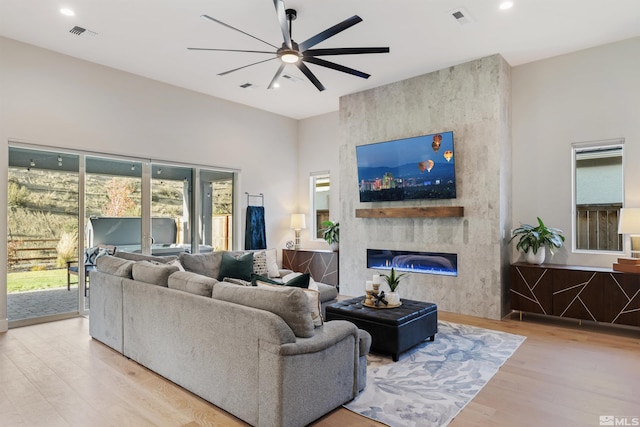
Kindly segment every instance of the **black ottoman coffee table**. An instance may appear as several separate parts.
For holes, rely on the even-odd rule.
[[[428,339],[433,341],[437,332],[437,305],[433,303],[402,299],[402,306],[395,308],[370,308],[362,305],[365,297],[361,296],[331,304],[326,307],[326,320],[345,320],[350,321],[360,328],[365,330],[371,334],[372,340],[371,351],[380,353],[391,354],[394,362],[399,360],[399,354]]]

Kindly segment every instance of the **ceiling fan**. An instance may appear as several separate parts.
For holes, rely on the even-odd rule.
[[[321,56],[361,54],[388,53],[390,47],[356,47],[344,48],[310,49],[314,46],[362,21],[360,17],[355,15],[329,28],[298,44],[292,38],[292,21],[296,19],[298,13],[293,9],[285,9],[284,0],[273,0],[284,40],[283,45],[279,47],[250,34],[207,15],[200,16],[223,26],[251,37],[276,49],[275,51],[242,50],[206,48],[188,48],[189,50],[258,53],[274,55],[273,57],[226,71],[218,74],[222,76],[249,67],[278,58],[282,61],[267,89],[274,88],[287,64],[293,64],[312,82],[319,91],[326,90],[323,85],[305,64],[306,62],[367,79],[370,75],[360,71],[319,58]]]

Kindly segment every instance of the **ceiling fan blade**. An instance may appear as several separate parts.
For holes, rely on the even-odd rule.
[[[335,63],[318,58],[312,57],[304,57],[303,61],[309,62],[317,65],[329,68],[334,70],[339,71],[359,77],[367,79],[371,76],[366,73]]]
[[[250,34],[243,31],[225,23],[205,14],[200,17],[210,20],[223,26],[241,33],[261,42],[273,47],[278,50],[278,46],[276,46],[270,43]]]
[[[285,63],[281,63],[281,64],[273,78],[268,87],[268,89],[272,89],[274,88],[284,69],[286,64]]]
[[[325,90],[325,88],[311,71],[302,61],[299,61],[296,65],[305,75],[316,87],[319,91],[321,91]]]
[[[254,53],[275,54],[275,52],[264,51],[248,50],[241,50],[227,49],[205,48],[195,48],[189,47],[188,50],[203,51],[216,51],[231,52],[252,53]]]
[[[309,48],[341,32],[362,21],[362,18],[356,15],[353,16],[323,31],[299,44],[300,51],[305,51]]]
[[[276,58],[275,56],[274,58],[270,58],[265,60],[263,60],[256,62],[240,67],[230,70],[217,74],[220,76],[226,75],[239,70],[255,65],[272,60]]]
[[[284,1],[282,0],[274,0],[274,4],[282,33],[284,42],[286,46],[290,49],[292,49],[292,42],[289,30],[289,26],[285,10]]]
[[[353,47],[351,48],[339,48],[317,49],[310,49],[303,52],[303,55],[316,56],[339,55],[364,54],[385,53],[389,53],[390,50],[389,47]]]

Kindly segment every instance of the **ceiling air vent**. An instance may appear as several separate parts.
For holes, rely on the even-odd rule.
[[[85,35],[89,35],[94,36],[98,34],[98,33],[86,29],[82,27],[76,26],[74,26],[69,32],[73,34],[78,36]]]
[[[245,84],[240,85],[240,87],[245,89],[249,89],[253,87],[253,84],[249,83],[245,83]]]
[[[288,79],[290,81],[294,82],[298,82],[302,81],[302,79],[288,74],[282,74],[282,78]]]
[[[458,8],[449,12],[449,13],[459,24],[464,25],[475,22],[473,18],[467,11],[462,8]]]

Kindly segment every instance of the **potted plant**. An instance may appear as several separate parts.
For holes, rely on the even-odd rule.
[[[337,251],[339,246],[339,222],[336,222],[329,220],[321,222],[323,229],[323,237],[326,242],[330,245],[333,251]]]
[[[390,289],[390,293],[387,295],[387,299],[390,305],[398,305],[400,302],[400,298],[399,294],[396,290],[400,283],[400,279],[408,273],[397,274],[394,268],[392,267],[389,275],[381,274],[380,277],[386,282]]]
[[[512,231],[512,236],[509,241],[510,242],[518,237],[518,242],[515,249],[520,250],[524,253],[526,261],[531,264],[540,264],[544,261],[546,253],[545,247],[548,247],[552,256],[555,248],[561,248],[565,239],[560,229],[548,227],[544,224],[541,218],[537,217],[538,222],[537,226],[527,224],[523,224]]]

